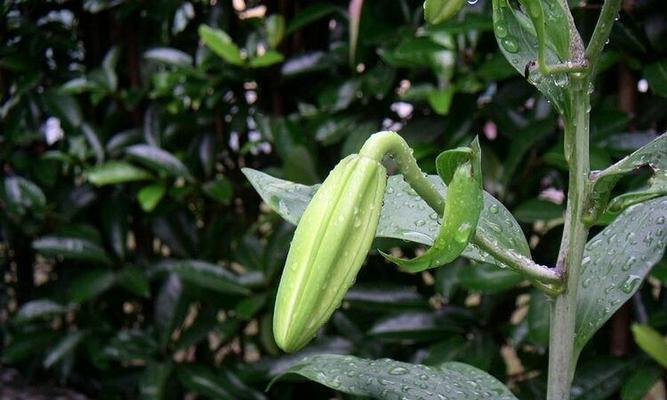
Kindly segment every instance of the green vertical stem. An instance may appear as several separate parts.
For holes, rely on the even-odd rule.
[[[565,123],[565,155],[569,165],[569,182],[564,231],[557,263],[557,269],[565,278],[565,291],[554,299],[551,308],[548,385],[547,400],[567,400],[570,396],[570,390],[576,364],[574,349],[577,296],[583,253],[588,233],[588,229],[583,219],[588,191],[588,174],[590,170],[589,157],[589,117],[590,97],[588,92],[589,78],[581,74],[571,74],[572,107],[573,115]]]

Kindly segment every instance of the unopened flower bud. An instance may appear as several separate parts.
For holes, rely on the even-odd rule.
[[[274,336],[279,347],[288,352],[294,352],[302,348],[316,335],[317,331],[340,305],[345,294],[354,281],[360,268],[366,257],[376,233],[387,179],[386,172],[380,161],[374,158],[355,154],[345,158],[332,170],[309,204],[299,222],[291,245],[277,294],[273,324]]]

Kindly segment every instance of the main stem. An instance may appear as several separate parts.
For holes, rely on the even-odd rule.
[[[565,291],[555,298],[551,306],[548,385],[547,400],[568,400],[576,363],[574,348],[577,296],[583,253],[588,233],[588,229],[583,218],[588,194],[589,152],[589,105],[590,97],[588,92],[589,78],[583,74],[571,74],[572,84],[571,94],[573,115],[565,123],[565,155],[569,165],[569,182],[564,230],[556,268],[565,278]]]

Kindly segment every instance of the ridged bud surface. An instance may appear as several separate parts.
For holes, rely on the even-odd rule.
[[[279,286],[274,313],[273,328],[276,342],[284,351],[293,352],[302,348],[316,335],[317,331],[340,305],[345,294],[354,281],[358,272],[366,257],[375,236],[387,179],[385,169],[380,162],[366,156],[352,155],[342,160],[330,173],[309,204],[297,226]]]

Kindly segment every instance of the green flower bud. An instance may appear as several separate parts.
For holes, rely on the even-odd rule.
[[[345,294],[354,281],[375,237],[387,179],[386,170],[378,160],[362,155],[351,155],[342,160],[330,173],[307,207],[298,224],[289,252],[278,290],[273,323],[274,336],[279,347],[288,352],[293,352],[302,348],[316,335],[317,331],[340,305]]]

